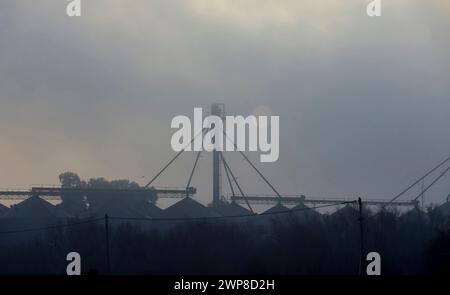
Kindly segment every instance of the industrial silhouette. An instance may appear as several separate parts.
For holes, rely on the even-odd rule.
[[[208,207],[194,200],[196,189],[190,185],[202,152],[198,151],[185,188],[160,188],[152,186],[168,167],[174,164],[183,151],[178,152],[144,187],[127,180],[108,181],[102,178],[83,180],[72,171],[59,175],[61,185],[57,187],[34,187],[29,190],[0,190],[0,198],[22,201],[10,207],[0,205],[0,273],[38,274],[51,273],[62,273],[64,269],[64,253],[77,249],[83,257],[85,271],[96,269],[103,273],[128,274],[210,274],[214,273],[237,274],[356,274],[361,272],[363,255],[371,249],[382,254],[386,273],[413,273],[448,272],[450,263],[444,263],[448,257],[450,233],[450,195],[442,205],[434,208],[421,208],[418,200],[450,170],[450,166],[433,179],[416,197],[408,201],[397,201],[400,197],[447,164],[450,158],[444,160],[390,200],[362,200],[355,196],[346,198],[293,196],[281,195],[275,187],[241,151],[241,156],[274,194],[266,196],[245,194],[235,173],[221,152],[214,150],[212,172],[213,180],[212,201]],[[167,197],[182,199],[164,210],[156,205],[158,199]],[[213,104],[211,113],[223,118],[225,113],[223,104]],[[256,213],[251,204],[275,204],[262,213]],[[331,214],[322,214],[316,209],[342,207]],[[231,196],[224,196],[221,191],[224,179],[231,192]],[[403,215],[398,207],[413,207]],[[56,200],[61,201],[57,206],[51,203]],[[379,207],[378,213],[374,213],[374,207]]]

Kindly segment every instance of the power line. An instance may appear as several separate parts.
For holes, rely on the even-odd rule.
[[[320,206],[312,207],[308,207],[271,212],[265,212],[258,214],[231,215],[225,216],[214,216],[182,218],[148,218],[108,216],[107,219],[110,220],[131,220],[154,221],[180,221],[203,220],[207,220],[236,218],[253,217],[259,217],[267,215],[277,215],[286,214],[290,213],[317,209],[337,206],[356,203],[358,201],[346,201],[341,203],[333,204],[329,204]],[[0,231],[0,234],[9,234],[30,232],[48,230],[67,227],[96,222],[101,220],[105,220],[106,216],[102,218],[91,219],[73,223],[69,223],[42,227],[30,228],[17,230],[5,231]]]
[[[110,216],[107,217],[91,219],[73,223],[54,225],[42,227],[30,228],[17,230],[5,231],[0,231],[0,234],[10,234],[31,232],[48,230],[67,227],[96,222],[102,220],[113,220],[146,221],[184,221],[207,220],[232,219],[233,218],[260,217],[270,215],[276,215],[287,214],[297,212],[337,206],[348,204],[353,204],[358,201],[347,201],[336,204],[330,204],[319,206],[313,207],[308,207],[293,209],[295,208],[282,211],[270,212],[265,212],[258,214],[231,215],[225,216],[214,216],[183,218],[142,218]]]
[[[73,226],[90,223],[102,220],[105,218],[97,218],[95,219],[91,219],[73,223],[54,225],[42,227],[30,228],[17,230],[5,231],[0,231],[0,234],[6,234],[23,233],[37,231],[49,230],[54,229],[68,227]]]
[[[269,215],[276,215],[287,214],[302,211],[313,210],[323,208],[338,206],[348,204],[353,204],[358,201],[347,201],[335,204],[330,204],[319,206],[313,207],[315,208],[309,207],[300,208],[294,209],[295,208],[281,211],[269,212],[265,212],[258,214],[229,215],[227,216],[216,216],[194,217],[187,218],[183,217],[177,218],[178,217],[172,218],[141,218],[135,217],[137,218],[131,217],[114,217],[112,216],[108,218],[111,220],[125,220],[148,221],[185,221],[208,220],[229,219],[236,218],[255,217],[259,217]]]

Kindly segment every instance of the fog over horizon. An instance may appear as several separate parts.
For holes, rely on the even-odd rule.
[[[222,102],[230,115],[250,115],[263,108],[280,117],[280,157],[276,163],[259,163],[259,154],[251,153],[251,158],[282,194],[301,194],[326,197],[359,196],[366,198],[391,198],[450,155],[450,2],[443,0],[403,0],[383,1],[382,17],[368,18],[365,12],[366,0],[259,0],[222,1],[216,0],[164,1],[82,0],[82,17],[70,18],[65,15],[66,0],[2,0],[0,7],[0,188],[27,188],[33,184],[58,184],[58,174],[67,171],[77,172],[82,178],[130,179],[144,186],[175,153],[170,146],[172,117],[179,115],[193,116],[194,107],[203,107],[206,113],[212,103]],[[271,194],[270,190],[242,160],[238,153],[225,153],[245,192]],[[193,152],[184,155],[156,182],[156,186],[184,187],[195,159]],[[192,184],[198,188],[197,200],[207,204],[211,199],[211,154],[204,153]],[[442,203],[450,192],[450,173],[426,194],[427,202]],[[419,185],[405,199],[419,194]]]

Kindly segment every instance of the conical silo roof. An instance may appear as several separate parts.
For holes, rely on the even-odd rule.
[[[242,216],[251,215],[252,213],[251,211],[247,209],[233,201],[229,203],[226,203],[222,201],[220,201],[214,206],[214,210],[222,216]]]
[[[330,215],[333,218],[345,217],[354,218],[352,217],[358,218],[359,216],[359,211],[353,206],[348,204],[341,208],[339,209]]]
[[[312,208],[307,206],[302,202],[300,202],[300,203],[292,208],[291,209],[291,210],[295,216],[296,216],[302,220],[307,220],[317,218],[321,218],[322,216],[321,214]]]
[[[40,218],[44,219],[53,218],[67,218],[71,217],[69,214],[59,209],[45,200],[37,196],[33,196],[19,203],[12,206],[6,213],[3,217],[10,218]]]
[[[270,223],[275,221],[284,223],[285,222],[289,222],[289,220],[291,213],[290,209],[279,202],[274,206],[263,212],[255,219],[256,222],[260,222],[264,224]]]
[[[180,201],[176,203],[164,210],[164,216],[168,218],[185,218],[208,217],[216,217],[221,216],[215,212],[211,209],[206,207],[198,202],[189,197],[185,197]]]
[[[140,218],[156,218],[161,217],[163,210],[159,208],[155,205],[147,201],[143,200],[124,200],[112,199],[103,203],[101,206],[97,207],[90,208],[91,213],[98,216],[103,216],[107,214],[112,217]]]
[[[270,208],[262,213],[264,215],[278,215],[274,213],[286,212],[290,209],[280,203],[277,203],[276,205]]]

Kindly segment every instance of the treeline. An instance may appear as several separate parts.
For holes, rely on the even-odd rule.
[[[136,189],[140,188],[139,184],[135,182],[127,180],[115,180],[109,181],[102,177],[95,178],[91,178],[87,180],[82,180],[76,173],[70,172],[65,172],[59,175],[59,179],[60,183],[63,188],[94,188],[117,189]]]
[[[110,181],[102,177],[92,178],[83,181],[75,172],[66,172],[59,175],[59,180],[62,188],[77,189],[97,189],[118,190],[116,193],[103,193],[99,192],[87,194],[82,194],[75,192],[64,193],[61,197],[62,202],[59,208],[74,216],[79,216],[83,214],[88,213],[87,209],[90,208],[95,210],[112,202],[117,202],[120,204],[124,202],[155,202],[156,198],[156,194],[149,195],[148,199],[144,199],[140,196],[134,196],[129,192],[125,197],[119,190],[132,190],[145,189],[138,184],[139,183],[123,179]]]
[[[299,274],[307,275],[358,274],[360,253],[358,213],[352,208],[345,213],[307,219],[298,214],[283,214],[270,216],[258,216],[245,219],[228,220],[190,221],[179,222],[162,231],[158,222],[145,221],[123,222],[110,220],[109,228],[111,272],[117,274]],[[364,252],[376,251],[381,255],[382,274],[450,274],[450,236],[448,220],[431,209],[426,212],[415,210],[405,215],[393,211],[381,213],[374,217],[364,217]],[[75,251],[81,254],[83,274],[107,274],[105,223],[101,221],[25,234],[15,243],[4,243],[10,236],[0,234],[0,274],[65,274],[67,252]]]

